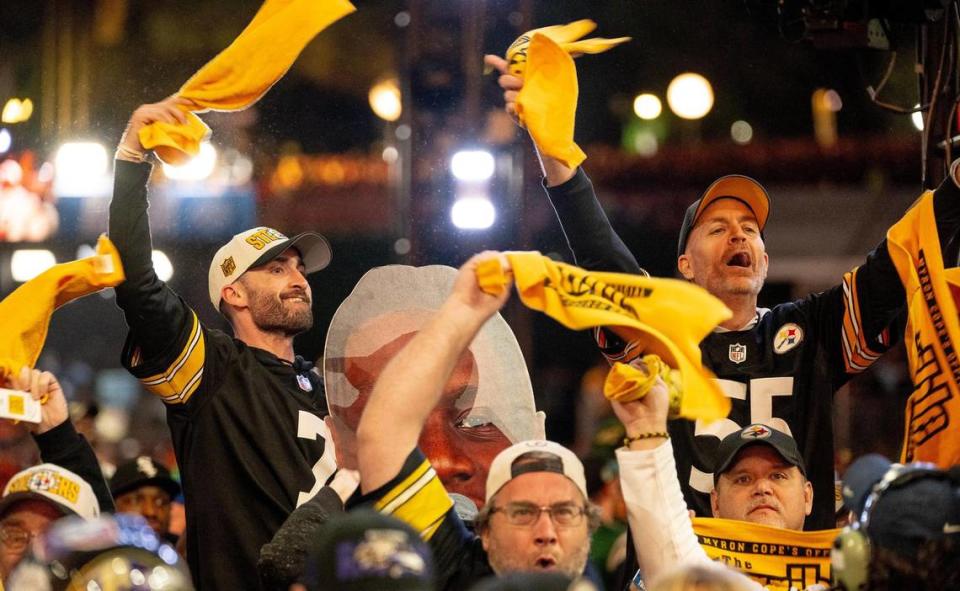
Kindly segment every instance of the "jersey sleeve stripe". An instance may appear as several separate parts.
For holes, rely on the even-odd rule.
[[[395,517],[405,522],[415,529],[424,540],[429,540],[436,532],[453,503],[429,462],[425,459],[414,472],[373,505],[378,511]]]
[[[150,392],[162,398],[165,403],[172,404],[185,404],[200,385],[205,357],[205,344],[203,332],[197,316],[193,313],[193,323],[190,335],[185,346],[178,356],[163,373],[143,378],[140,381]]]
[[[848,373],[857,373],[864,370],[881,356],[882,352],[878,352],[870,347],[864,334],[861,317],[856,282],[858,267],[844,275],[842,284],[844,307],[841,338],[845,368]]]

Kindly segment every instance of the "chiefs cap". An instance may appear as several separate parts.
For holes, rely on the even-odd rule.
[[[757,217],[760,233],[764,230],[770,212],[770,200],[767,192],[757,181],[747,176],[734,174],[721,177],[712,183],[698,200],[691,204],[686,211],[679,235],[678,252],[678,257],[684,254],[689,236],[702,214],[708,206],[719,199],[730,198],[743,202],[753,213]]]
[[[329,242],[322,235],[312,232],[301,233],[291,238],[274,229],[267,227],[257,227],[235,235],[229,242],[219,249],[212,259],[208,274],[210,299],[214,307],[219,310],[222,288],[234,282],[249,269],[266,264],[277,257],[289,248],[296,248],[299,252],[305,268],[305,273],[309,274],[325,268],[331,262],[332,252]]]
[[[787,434],[760,423],[755,423],[725,437],[718,447],[714,472],[714,482],[716,483],[720,475],[731,468],[739,452],[747,446],[756,445],[767,445],[776,450],[783,459],[791,465],[796,467],[806,476],[805,465],[794,438]]]
[[[553,472],[565,476],[572,481],[583,494],[585,499],[589,498],[587,492],[584,468],[581,462],[573,452],[554,442],[543,440],[530,440],[517,443],[501,451],[494,459],[490,466],[486,483],[485,501],[488,502],[510,480],[525,473],[540,472]]]

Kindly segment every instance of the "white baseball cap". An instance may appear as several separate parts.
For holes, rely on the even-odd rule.
[[[234,282],[244,273],[251,268],[265,264],[280,255],[289,248],[295,247],[299,252],[307,274],[321,270],[331,262],[332,250],[326,238],[314,232],[306,232],[298,234],[291,238],[274,229],[267,227],[256,227],[235,235],[229,242],[219,249],[212,259],[208,274],[210,300],[215,308],[219,310],[222,288]]]
[[[57,465],[46,463],[28,468],[14,475],[6,485],[0,498],[0,514],[4,513],[11,505],[22,500],[37,499],[50,502],[67,514],[75,514],[88,521],[99,516],[100,512],[99,504],[91,485],[75,473]]]
[[[485,503],[489,503],[491,498],[509,481],[522,474],[534,472],[551,472],[561,474],[571,480],[584,495],[584,499],[588,499],[584,470],[582,463],[573,452],[557,443],[545,440],[527,440],[515,444],[501,451],[494,459],[490,466],[486,483]]]

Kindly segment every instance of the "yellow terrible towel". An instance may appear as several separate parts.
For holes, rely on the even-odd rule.
[[[125,278],[116,246],[103,234],[98,241],[95,256],[56,265],[22,285],[0,302],[0,333],[3,337],[0,341],[0,384],[24,366],[33,367],[44,345],[51,317],[55,309],[77,298],[121,283]]]
[[[960,346],[960,324],[957,301],[960,296],[960,268],[945,269],[934,215],[933,192],[926,192],[915,204],[888,232],[888,250],[905,288],[908,317],[904,338],[914,390],[907,402],[905,437],[901,458],[905,462],[925,461],[932,462],[945,469],[960,463],[960,434],[955,426],[960,417],[960,362],[957,351]]]
[[[328,26],[356,9],[348,0],[266,0],[252,21],[233,43],[194,74],[176,94],[194,102],[196,111],[212,110],[227,111],[241,110],[259,100],[289,69],[309,41]],[[138,134],[144,148],[154,150],[163,161],[174,165],[185,162],[198,153],[200,143],[211,131],[195,114],[187,112],[187,125],[159,122],[143,127]]]
[[[571,23],[532,30],[519,37],[507,50],[506,58],[510,73],[525,80],[517,99],[517,113],[520,124],[527,128],[536,143],[545,154],[562,162],[571,169],[577,167],[587,157],[574,141],[574,131],[578,89],[576,69],[571,56],[600,53],[631,39],[627,37],[612,39],[597,38],[578,40],[596,28],[596,23],[586,19]]]
[[[506,252],[521,299],[528,307],[542,311],[568,328],[583,329],[601,326],[608,327],[637,346],[642,353],[655,355],[672,368],[679,370],[683,393],[678,414],[686,418],[710,420],[727,417],[731,404],[702,365],[699,342],[721,322],[729,318],[731,313],[722,302],[701,288],[683,281],[614,273],[591,272],[578,267],[553,261],[537,252]],[[478,267],[477,274],[481,288],[492,293],[502,291],[507,283],[506,272],[498,258],[486,260]]]
[[[770,590],[806,589],[817,584],[829,586],[831,579],[831,549],[840,529],[809,531],[788,530],[745,521],[715,518],[693,518],[693,527],[700,544],[710,558],[739,570]]]

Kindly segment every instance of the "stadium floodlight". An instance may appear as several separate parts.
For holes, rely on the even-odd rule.
[[[455,178],[461,181],[470,182],[487,181],[493,176],[495,168],[494,156],[489,152],[482,150],[463,150],[454,154],[451,160],[451,171]]]
[[[491,227],[495,221],[496,213],[494,206],[488,198],[483,196],[459,197],[454,203],[451,210],[451,220],[457,228],[468,230],[483,230]]]
[[[29,281],[56,264],[56,259],[54,254],[50,250],[36,249],[22,249],[14,251],[11,260],[11,273],[14,281],[21,282]]]

